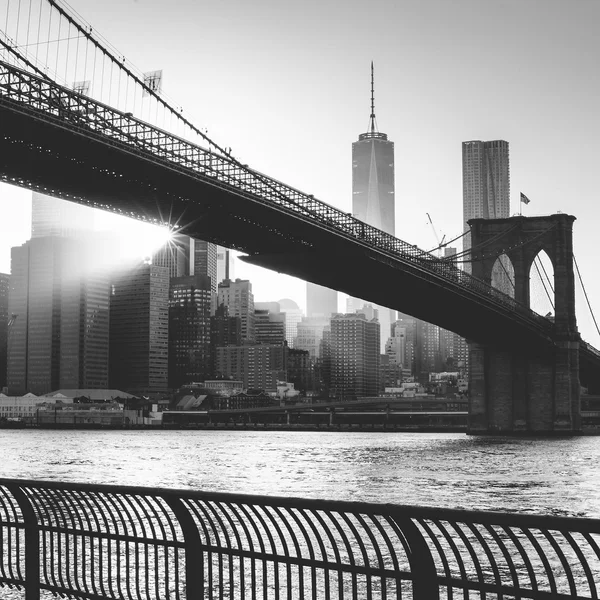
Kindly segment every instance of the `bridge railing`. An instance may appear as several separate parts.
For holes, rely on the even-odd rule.
[[[322,227],[409,264],[425,276],[443,279],[445,283],[463,291],[467,290],[505,310],[518,314],[545,332],[549,332],[553,326],[549,321],[502,292],[461,270],[450,260],[441,259],[357,219],[353,216],[249,168],[231,157],[212,152],[114,109],[83,95],[0,61],[0,100],[41,111],[45,117],[90,135],[94,134],[103,140],[125,145],[129,152],[135,152],[158,162],[166,161],[170,167],[177,166],[188,175],[192,173],[199,178],[253,201],[267,202],[284,211],[318,224]],[[111,207],[97,204],[99,208],[111,209]]]
[[[328,599],[456,598],[597,598],[600,578],[600,522],[596,520],[424,508],[406,506],[283,498],[130,487],[0,479],[0,585],[25,590],[26,600],[36,600],[46,594],[93,599],[189,599],[208,598]]]

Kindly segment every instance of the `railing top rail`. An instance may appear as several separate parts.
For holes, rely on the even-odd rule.
[[[36,488],[151,497],[172,497],[265,506],[294,507],[319,511],[348,512],[356,514],[374,514],[400,516],[414,518],[471,522],[492,525],[509,525],[566,531],[573,530],[600,533],[600,519],[547,515],[537,515],[491,511],[483,511],[382,503],[316,499],[280,496],[272,496],[180,489],[117,485],[0,478],[0,486],[26,488]]]

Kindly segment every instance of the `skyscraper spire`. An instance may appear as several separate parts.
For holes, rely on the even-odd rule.
[[[375,114],[374,103],[374,68],[373,61],[371,61],[371,110],[369,126],[369,132],[373,133],[377,132],[377,127]]]

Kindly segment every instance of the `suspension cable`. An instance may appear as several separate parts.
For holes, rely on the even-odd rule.
[[[489,256],[483,255],[482,257],[475,260],[469,259],[454,261],[458,264],[465,264],[476,263],[480,262],[485,259],[492,257],[497,258],[504,254],[508,251],[514,250],[519,248],[534,241],[545,234],[549,231],[556,227],[556,222],[546,229],[542,231],[532,238],[523,241],[515,245],[501,251],[497,254],[490,254]],[[447,259],[440,259],[448,261],[454,256]],[[481,245],[476,247],[479,248],[483,246]],[[465,255],[467,252],[460,253]]]
[[[547,296],[551,306],[554,311],[555,311],[555,306],[549,293],[544,280],[542,277],[537,262],[538,258],[537,255],[533,262],[537,272],[542,284],[544,290]]]
[[[553,294],[555,293],[554,286],[551,280],[548,275],[544,266],[543,263],[539,257],[539,253],[536,257],[541,267],[548,282],[548,284]]]
[[[465,231],[465,232],[449,241],[442,244],[432,249],[427,252],[432,253],[440,249],[449,245],[463,237],[469,233],[469,231]]]
[[[593,320],[597,331],[600,335],[600,329],[596,320],[596,318],[588,297],[586,290],[575,256],[573,252],[573,259],[577,272],[584,294],[585,298]]]
[[[505,274],[513,289],[513,292],[515,289],[515,283],[506,269],[501,259],[502,255],[499,255],[497,260]]]

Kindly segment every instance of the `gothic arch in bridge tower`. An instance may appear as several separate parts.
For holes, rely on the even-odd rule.
[[[530,296],[529,275],[535,258],[541,251],[545,252],[553,265],[554,273],[554,299],[557,334],[566,335],[576,333],[575,302],[573,261],[572,228],[575,217],[560,213],[542,217],[524,217],[520,216],[503,219],[473,219],[468,222],[471,227],[472,261],[472,274],[491,284],[493,267],[499,255],[506,254],[514,267],[514,298],[526,306],[531,307]]]
[[[515,274],[514,267],[510,258],[507,254],[503,253],[497,257],[492,268],[490,282],[493,287],[505,293],[514,299],[515,291]]]
[[[534,311],[541,315],[554,317],[555,304],[556,304],[555,296],[554,265],[552,261],[545,250],[541,249],[535,257],[531,264],[529,274],[529,292],[530,308]]]
[[[554,305],[554,323],[549,329],[551,339],[538,347],[528,347],[517,338],[506,343],[492,340],[484,344],[469,342],[470,372],[469,379],[469,429],[470,433],[561,432],[578,432],[581,428],[579,368],[579,352],[580,338],[577,330],[575,310],[575,292],[572,235],[574,217],[566,214],[556,214],[543,217],[513,217],[505,219],[470,219],[472,274],[490,284],[499,267],[499,256],[507,257],[514,269],[514,299],[531,309],[530,273],[536,272],[535,257],[545,254],[553,268],[553,276],[547,272],[555,292],[550,292]]]

